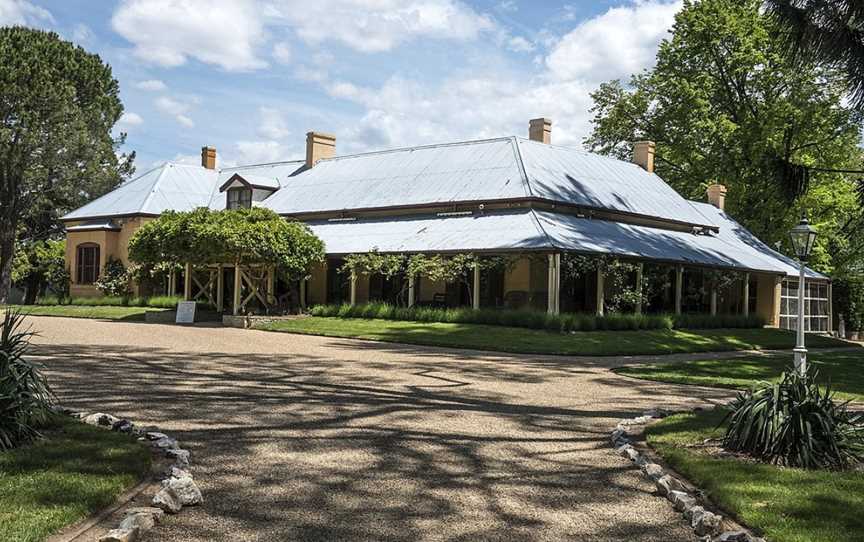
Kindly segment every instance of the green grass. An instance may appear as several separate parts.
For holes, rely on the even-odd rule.
[[[788,355],[745,357],[735,359],[664,363],[624,367],[615,369],[617,373],[638,378],[655,381],[738,389],[748,389],[760,381],[777,381],[781,373],[792,365],[792,357]],[[857,351],[827,352],[814,352],[809,355],[810,366],[819,370],[819,378],[821,382],[830,381],[832,389],[836,390],[838,398],[858,400],[864,400],[864,349]],[[808,337],[808,345],[811,344],[812,337]]]
[[[144,321],[146,312],[164,310],[150,307],[98,306],[68,305],[23,305],[10,307],[19,308],[23,313],[38,316],[55,316],[77,318],[86,318],[131,321]]]
[[[716,458],[688,445],[700,443],[706,438],[722,437],[723,430],[717,426],[724,416],[721,410],[673,415],[646,429],[647,441],[674,469],[703,489],[712,501],[745,524],[759,531],[771,542],[850,542],[862,540],[864,529],[864,472],[808,471],[737,460]]]
[[[371,319],[319,317],[309,317],[260,324],[258,329],[336,337],[344,337],[413,344],[521,353],[575,355],[618,355],[657,354],[755,349],[793,348],[795,340],[793,332],[771,329],[671,330],[613,331],[589,331],[566,334],[541,330],[474,324],[446,323],[425,323]],[[846,344],[826,337],[811,337],[811,346],[834,346]]]
[[[25,542],[41,540],[64,527],[90,515],[114,502],[119,495],[142,479],[150,467],[150,451],[129,436],[90,426],[69,418],[59,417],[41,431],[46,439],[0,454],[0,540]]]

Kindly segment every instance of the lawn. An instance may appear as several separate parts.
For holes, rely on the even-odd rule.
[[[775,329],[652,330],[632,331],[588,331],[565,334],[541,330],[476,324],[434,323],[369,319],[322,317],[309,317],[260,324],[257,328],[273,331],[340,337],[356,338],[401,343],[519,353],[598,356],[617,355],[658,354],[756,349],[793,348],[795,340],[794,333]],[[811,337],[810,346],[835,346],[846,344],[826,337]]]
[[[734,359],[663,363],[648,365],[631,366],[614,369],[617,373],[638,378],[655,381],[739,389],[747,389],[761,381],[777,380],[781,373],[792,365],[792,355],[763,356],[745,357]],[[864,400],[864,348],[858,351],[814,352],[809,355],[810,366],[818,370],[821,382],[830,381],[832,389],[838,391],[838,398]]]
[[[712,501],[745,524],[760,531],[771,542],[846,542],[861,541],[864,531],[864,472],[809,471],[714,457],[689,445],[701,443],[704,439],[722,436],[722,429],[716,428],[724,415],[721,410],[674,415],[646,428],[647,441],[672,467],[703,490]]]
[[[142,479],[150,467],[150,450],[129,436],[86,425],[70,418],[58,417],[46,428],[41,431],[46,439],[6,452],[0,452],[0,540],[25,542],[42,540],[49,535],[113,503],[119,495]]]
[[[131,321],[144,321],[146,311],[161,311],[165,309],[146,307],[67,305],[24,305],[22,306],[12,306],[27,314],[39,316],[54,316],[78,318],[86,318]]]

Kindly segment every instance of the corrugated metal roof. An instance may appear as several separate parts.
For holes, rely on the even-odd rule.
[[[386,207],[474,200],[481,201],[528,196],[511,137],[489,140],[417,147],[330,158],[319,161],[315,166],[296,175],[279,191],[266,200],[265,206],[281,214],[293,214],[324,211]]]
[[[661,218],[704,226],[715,225],[711,221],[655,174],[649,173],[636,164],[571,148],[550,145],[516,137],[531,192],[534,196],[583,206]]]
[[[342,254],[366,252],[374,250],[382,252],[437,252],[540,249],[549,247],[548,239],[539,228],[536,220],[528,209],[510,212],[500,212],[495,214],[445,217],[431,216],[375,219],[361,219],[354,221],[317,221],[308,223],[314,233],[325,242],[326,251],[330,254]]]
[[[217,172],[198,166],[166,163],[124,183],[112,191],[65,215],[62,219],[68,220],[140,214],[147,215],[157,215],[167,210],[186,211],[202,206],[207,206],[217,178]]]
[[[696,265],[715,266],[781,274],[789,273],[789,263],[769,249],[765,252],[738,236],[701,235],[578,217],[551,212],[527,209],[466,216],[430,216],[403,218],[360,219],[353,221],[319,221],[310,223],[313,232],[322,239],[329,254],[361,253],[375,250],[389,253],[530,250],[557,250],[622,256]],[[826,278],[813,272],[812,277]]]

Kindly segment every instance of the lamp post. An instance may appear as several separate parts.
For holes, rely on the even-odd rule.
[[[804,324],[805,274],[805,264],[812,250],[817,234],[816,230],[810,225],[805,213],[800,221],[790,232],[790,237],[794,251],[800,263],[798,290],[798,308],[797,339],[794,351],[794,364],[797,371],[802,375],[807,373],[807,350],[805,346]]]

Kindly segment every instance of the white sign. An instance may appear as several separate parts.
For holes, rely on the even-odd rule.
[[[182,324],[191,324],[195,322],[196,302],[194,301],[182,301],[177,304],[176,318],[175,323]]]

